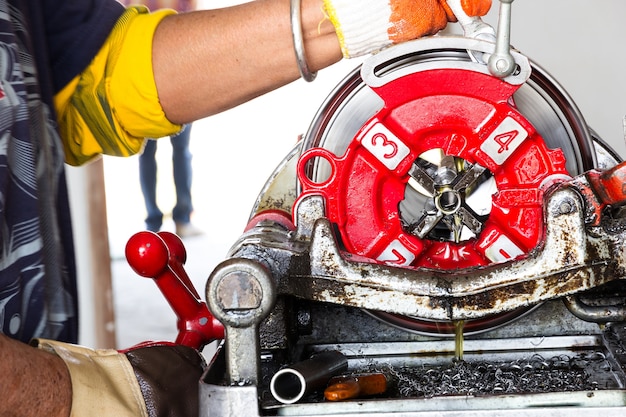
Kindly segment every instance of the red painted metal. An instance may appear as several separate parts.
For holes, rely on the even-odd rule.
[[[626,201],[626,163],[623,162],[610,169],[601,172],[595,171],[591,171],[586,174],[590,182],[602,203],[606,205],[623,205]]]
[[[199,349],[214,340],[224,338],[224,326],[211,315],[205,302],[201,300],[184,269],[183,265],[186,260],[186,252],[183,244],[179,237],[172,233],[166,232],[155,233],[147,231],[143,231],[132,236],[127,243],[125,252],[128,263],[137,274],[143,277],[153,278],[178,318],[177,326],[178,334],[175,343]]]
[[[292,221],[290,213],[282,210],[274,209],[269,209],[260,212],[250,219],[244,230],[246,232],[252,229],[260,223],[266,221],[281,225],[283,227],[287,230],[294,231],[295,227]]]
[[[361,127],[343,155],[337,156],[322,148],[311,148],[300,157],[298,175],[303,190],[299,198],[312,194],[321,194],[326,200],[326,216],[336,224],[345,248],[350,253],[365,256],[376,262],[406,267],[430,267],[442,269],[453,269],[483,265],[494,262],[494,255],[500,261],[526,254],[541,241],[543,228],[542,189],[551,181],[568,176],[562,150],[550,150],[528,120],[515,109],[513,94],[519,87],[485,74],[459,69],[425,70],[407,75],[373,89],[384,101],[384,107]],[[498,190],[492,197],[490,213],[478,235],[466,241],[454,242],[417,237],[403,228],[398,205],[404,198],[409,177],[408,171],[419,156],[432,149],[442,149],[444,153],[487,168],[493,176]],[[322,181],[313,180],[307,176],[307,164],[316,158],[326,159],[332,169],[329,178]],[[517,253],[507,253],[506,247],[514,247]]]

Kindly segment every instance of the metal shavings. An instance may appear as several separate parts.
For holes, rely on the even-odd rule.
[[[450,395],[467,395],[476,396],[492,394],[535,393],[592,390],[599,389],[597,384],[584,369],[591,361],[604,367],[609,365],[602,353],[590,355],[581,355],[573,357],[562,355],[546,359],[539,355],[507,362],[460,361],[447,365],[423,367],[394,367],[390,365],[378,366],[369,370],[383,372],[395,380],[397,393],[389,393],[401,397],[423,397],[427,398]]]

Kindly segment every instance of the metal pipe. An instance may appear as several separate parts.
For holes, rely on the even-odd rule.
[[[585,303],[577,296],[568,296],[563,298],[564,304],[571,313],[580,319],[585,321],[598,323],[619,322],[626,321],[626,305],[591,306]]]
[[[292,404],[298,401],[306,395],[320,389],[325,388],[331,377],[347,370],[348,364],[347,358],[340,352],[336,351],[326,351],[315,355],[306,360],[280,370],[273,376],[270,385],[270,390],[275,399],[284,404]]]

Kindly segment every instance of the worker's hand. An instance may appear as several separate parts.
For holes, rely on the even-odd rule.
[[[199,412],[199,382],[205,367],[205,361],[200,353],[192,348],[167,342],[148,342],[123,351],[108,349],[92,349],[75,345],[42,339],[38,339],[33,343],[40,348],[55,354],[65,362],[71,379],[72,391],[71,416],[121,417],[150,416],[163,416],[176,417],[197,416]]]
[[[324,0],[325,11],[335,27],[342,49],[344,57],[349,58],[375,52],[391,44],[395,44],[425,36],[434,34],[446,27],[448,22],[455,22],[456,18],[445,0]],[[484,16],[489,10],[491,6],[491,0],[461,0],[461,5],[468,16]]]
[[[151,343],[131,349],[124,352],[134,371],[149,415],[162,416],[182,417],[199,415],[199,382],[205,366],[204,359],[197,350],[186,346],[166,343]]]

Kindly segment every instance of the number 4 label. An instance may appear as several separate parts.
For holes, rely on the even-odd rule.
[[[528,137],[528,133],[517,121],[510,117],[506,117],[502,122],[482,144],[480,149],[484,152],[498,165],[502,165],[509,157],[521,144]]]

